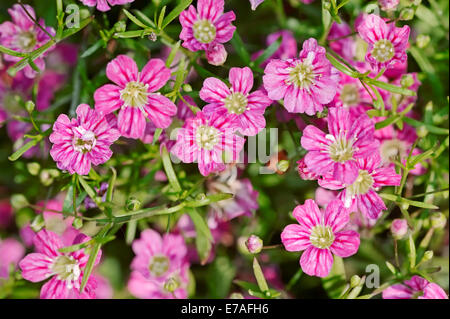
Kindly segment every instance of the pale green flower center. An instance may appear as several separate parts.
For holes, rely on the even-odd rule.
[[[96,146],[96,142],[97,140],[94,132],[87,130],[80,126],[73,129],[81,135],[81,137],[74,136],[72,143],[74,150],[81,153],[85,153],[89,152]]]
[[[247,97],[243,94],[239,92],[234,92],[226,97],[224,101],[224,106],[228,109],[229,113],[236,114],[240,115],[240,114],[244,113],[247,109],[248,102]]]
[[[330,226],[316,225],[312,230],[309,238],[312,245],[313,245],[318,248],[322,249],[326,249],[330,247],[333,243],[335,238],[334,234]]]
[[[181,284],[179,279],[178,276],[173,276],[169,278],[168,278],[164,284],[164,290],[165,290],[170,293],[173,293],[175,290],[179,288]]]
[[[71,256],[64,256],[64,255],[56,258],[51,268],[51,269],[57,276],[59,280],[66,281],[69,289],[73,288],[73,282],[77,282],[81,274],[81,270],[79,265],[77,261]]]
[[[387,163],[391,162],[395,159],[400,158],[398,159],[404,158],[407,152],[407,147],[406,143],[400,140],[396,139],[391,139],[393,140],[387,140],[380,144],[380,153],[382,160],[383,163]]]
[[[120,91],[120,97],[124,102],[125,106],[137,107],[141,108],[147,104],[149,92],[148,94],[148,85],[140,82],[130,81],[132,82],[128,82],[124,89]]]
[[[206,20],[200,20],[196,21],[193,25],[193,31],[195,39],[196,39],[200,42],[206,44],[211,43],[216,37],[216,27],[210,21],[205,19]]]
[[[16,39],[16,45],[20,48],[25,52],[31,52],[34,48],[37,42],[35,33],[34,33],[30,31],[26,31],[19,33]]]
[[[326,138],[334,142],[329,146],[329,152],[330,156],[333,161],[342,163],[352,159],[354,150],[353,147],[353,139],[348,139],[344,134],[340,134],[336,139],[333,135],[327,134]]]
[[[383,39],[382,40],[378,40],[374,45],[371,53],[374,58],[379,62],[386,62],[390,60],[394,57],[395,52],[393,44],[389,40]]]
[[[356,85],[352,84],[345,84],[342,88],[340,96],[340,98],[344,106],[350,106],[357,105],[359,101],[359,91]]]
[[[295,67],[291,68],[288,82],[295,85],[295,86],[303,89],[307,88],[312,84],[314,83],[315,77],[315,76],[312,65],[307,61],[303,62],[299,62]]]
[[[373,178],[370,173],[366,170],[359,170],[358,176],[354,182],[346,188],[346,195],[352,197],[356,195],[361,195],[365,194],[371,189],[374,182]]]
[[[208,150],[212,150],[214,147],[219,141],[219,139],[221,135],[220,131],[213,127],[205,125],[202,125],[197,128],[195,135],[195,138],[197,145],[201,148]]]
[[[151,274],[157,277],[159,277],[163,275],[168,271],[170,264],[170,263],[169,259],[165,256],[154,256],[151,260],[149,267],[149,270]]]

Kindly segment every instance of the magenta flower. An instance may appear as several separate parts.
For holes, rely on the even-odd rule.
[[[112,156],[112,152],[109,147],[120,137],[119,131],[111,127],[106,118],[95,111],[86,104],[82,104],[77,107],[77,119],[70,119],[64,114],[60,114],[53,126],[53,133],[49,136],[50,141],[53,145],[50,154],[56,163],[59,169],[66,170],[71,174],[87,175],[91,168],[91,163],[96,166],[106,162]]]
[[[161,237],[155,230],[147,229],[141,233],[141,238],[134,241],[132,246],[133,250],[136,255],[131,264],[132,273],[128,283],[128,290],[135,296],[139,298],[151,299],[156,298],[162,299],[181,298],[187,298],[187,287],[189,280],[188,276],[189,264],[186,258],[187,249],[183,237],[179,235],[167,234]]]
[[[224,14],[224,0],[198,0],[197,9],[192,5],[186,10],[181,13],[179,19],[182,26],[182,30],[180,34],[180,39],[183,40],[183,46],[191,51],[205,50],[207,54],[210,49],[219,52],[216,45],[228,42],[233,36],[234,30],[237,28],[231,24],[236,18],[233,10]],[[223,51],[223,45],[220,51]]]
[[[340,24],[333,22],[328,35],[327,40],[328,38],[330,48],[346,60],[350,62],[354,59],[356,51],[356,43],[354,39],[351,35],[353,31],[351,27],[347,23],[343,22]]]
[[[262,130],[266,125],[264,115],[265,109],[273,102],[260,90],[250,93],[253,86],[253,74],[250,68],[246,67],[242,68],[231,68],[229,74],[229,80],[232,88],[228,88],[226,84],[215,78],[211,77],[206,79],[200,92],[200,98],[208,103],[203,109],[203,113],[209,115],[216,112],[224,112],[230,114],[236,115],[236,124],[237,128],[241,134],[253,136]]]
[[[382,295],[383,299],[448,299],[446,292],[438,285],[434,283],[429,282],[423,278],[416,275],[409,280],[405,280],[403,284],[396,284],[389,287],[383,291]]]
[[[384,186],[400,186],[401,176],[395,172],[395,168],[391,167],[381,167],[381,160],[378,152],[374,151],[375,153],[369,157],[362,159],[356,161],[358,171],[357,176],[353,183],[346,184],[334,179],[331,174],[325,175],[319,180],[319,185],[325,188],[333,190],[343,189],[338,196],[344,203],[345,207],[349,209],[352,213],[359,211],[367,217],[371,219],[377,219],[380,215],[382,211],[387,209],[381,197],[377,194],[377,190]]]
[[[291,59],[283,60],[275,59],[269,62],[265,69],[263,78],[264,86],[268,93],[269,98],[273,100],[284,100],[284,106],[290,113],[304,113],[312,115],[323,110],[323,105],[332,101],[336,93],[337,85],[339,81],[339,73],[326,58],[324,48],[318,45],[316,40],[312,38],[303,42],[303,48],[299,55],[299,59]]]
[[[13,211],[11,206],[9,200],[0,200],[0,229],[4,229],[8,227],[13,219]]]
[[[231,161],[237,160],[239,153],[243,147],[245,139],[235,134],[236,127],[234,123],[236,120],[235,115],[225,116],[224,114],[214,113],[207,115],[200,111],[192,118],[188,118],[182,128],[178,131],[176,144],[172,147],[171,152],[176,155],[179,159],[185,163],[191,163],[197,161],[200,172],[204,177],[213,172],[223,171],[225,167],[222,156],[225,155],[231,155]]]
[[[159,93],[154,93],[165,85],[171,75],[170,71],[161,59],[150,59],[140,73],[134,60],[125,55],[120,55],[107,64],[106,73],[107,77],[116,84],[107,84],[97,89],[94,94],[95,106],[96,110],[103,114],[109,114],[119,109],[118,118],[118,128],[122,136],[138,139],[143,135],[146,123],[146,118],[150,119],[157,128],[166,128],[171,124],[172,118],[177,112],[175,104],[167,98]]]
[[[352,230],[344,230],[350,220],[349,213],[345,208],[340,200],[334,200],[327,206],[324,212],[320,210],[314,200],[308,199],[304,205],[298,205],[294,210],[293,215],[299,224],[291,224],[285,227],[281,235],[281,239],[284,246],[287,251],[304,251],[300,260],[300,264],[303,271],[310,276],[326,277],[329,273],[333,264],[333,254],[342,257],[348,257],[353,255],[357,252],[360,242],[359,234]]]
[[[308,169],[306,164],[304,158],[301,158],[301,159],[297,161],[297,168],[300,178],[302,178],[304,180],[316,180],[320,177],[319,176],[313,173]]]
[[[0,283],[2,278],[8,278],[10,274],[10,269],[15,269],[18,263],[23,257],[25,253],[25,249],[21,243],[16,240],[12,238],[7,238],[0,241]]]
[[[35,23],[27,14],[22,6],[16,3],[8,12],[11,16],[12,22],[8,21],[0,24],[0,44],[17,52],[29,53],[39,48],[50,40],[50,37],[42,30]],[[49,51],[48,49],[44,54],[33,61],[41,71],[45,69],[44,57]],[[24,74],[29,78],[34,78],[37,73],[28,64],[24,69]],[[54,37],[55,33],[53,28],[45,26],[43,19],[39,19],[38,23],[50,34]],[[12,62],[18,62],[21,58],[5,54],[4,57],[5,61]],[[36,20],[36,16],[33,8],[28,5],[24,5],[28,13]]]
[[[389,68],[393,67],[395,63],[402,63],[407,60],[406,47],[407,49],[410,30],[409,26],[404,26],[400,28],[395,27],[395,23],[391,23],[387,24],[383,19],[376,15],[370,14],[363,18],[362,22],[357,25],[357,30],[362,39],[369,44],[366,60],[371,64],[372,68],[377,71],[383,68]]]
[[[83,4],[88,6],[91,7],[96,7],[97,9],[98,10],[103,12],[111,10],[110,6],[120,5],[130,3],[134,1],[135,0],[80,0]]]
[[[378,143],[374,138],[374,123],[367,115],[363,114],[356,120],[352,119],[348,110],[341,107],[329,109],[328,120],[328,129],[329,133],[327,134],[312,125],[308,125],[304,130],[301,140],[301,144],[308,152],[305,157],[305,162],[309,170],[313,173],[320,175],[331,174],[334,180],[341,181],[347,184],[352,184],[358,176],[358,169],[357,160],[365,158],[378,150]]]
[[[53,277],[41,287],[40,299],[91,299],[95,298],[95,290],[97,286],[96,279],[90,276],[84,290],[81,294],[80,291],[81,282],[84,274],[84,269],[89,257],[83,250],[79,250],[69,253],[60,253],[59,249],[65,247],[60,237],[54,233],[44,229],[35,236],[34,241],[36,252],[28,254],[25,258],[20,261],[19,266],[21,268],[23,278],[32,282],[39,282]],[[91,239],[81,233],[72,244],[79,244]],[[95,266],[100,261],[101,251],[95,262]]]
[[[382,10],[387,11],[395,10],[399,4],[400,0],[378,0],[379,3]]]

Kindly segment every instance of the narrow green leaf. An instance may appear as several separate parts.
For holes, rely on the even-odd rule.
[[[103,44],[103,40],[101,39],[100,39],[91,46],[80,55],[80,58],[85,58],[91,55],[96,52],[99,48],[101,48]]]
[[[172,48],[170,53],[166,60],[166,67],[169,68],[170,68],[180,47],[181,41],[178,41]]]
[[[389,200],[395,202],[399,204],[405,204],[417,207],[428,209],[438,209],[438,207],[432,204],[425,203],[417,201],[410,200],[396,195],[383,193],[378,194],[384,199]]]
[[[233,46],[236,52],[239,56],[246,66],[247,65],[249,64],[251,60],[250,55],[246,49],[244,44],[237,31],[235,31],[234,34],[233,38],[231,39],[231,43]]]
[[[37,137],[28,142],[7,158],[11,161],[15,161],[18,159],[26,152],[31,148],[38,144],[42,137]]]
[[[359,74],[357,73],[356,73],[350,69],[344,64],[337,60],[334,56],[329,53],[325,53],[327,58],[334,67],[343,73],[347,75],[352,77],[357,78]]]
[[[393,116],[391,116],[380,122],[377,122],[375,125],[375,129],[378,130],[388,126],[395,123],[401,119],[401,117],[397,115]]]
[[[173,20],[179,16],[181,12],[185,10],[192,2],[192,0],[183,0],[165,17],[162,23],[161,28],[161,29],[165,29],[166,26],[170,24]]]
[[[406,123],[416,127],[426,126],[424,127],[431,133],[438,135],[449,135],[449,129],[443,128],[438,127],[426,124],[414,119],[408,117],[404,117],[403,119]]]
[[[415,96],[416,92],[413,91],[402,87],[400,86],[396,86],[389,83],[384,82],[366,77],[366,78],[361,79],[368,84],[373,85],[382,89],[386,90],[390,92],[404,95],[409,96]]]
[[[256,279],[260,291],[265,293],[269,291],[269,287],[268,286],[265,278],[261,268],[258,261],[256,257],[254,257],[253,260],[253,269],[254,275]]]
[[[136,17],[128,11],[126,9],[122,9],[125,14],[128,18],[129,19],[135,24],[140,27],[146,29],[150,28],[151,27],[147,25],[142,22]]]
[[[170,184],[174,192],[180,192],[182,189],[179,183],[176,175],[173,168],[169,153],[168,152],[166,147],[164,145],[162,152],[162,158],[164,169],[165,171]]]
[[[194,225],[196,231],[196,235],[195,239],[197,251],[200,259],[201,264],[205,264],[209,257],[211,251],[213,238],[209,228],[204,219],[194,208],[188,210],[188,213]]]
[[[264,51],[254,62],[255,65],[258,66],[272,56],[279,48],[281,44],[282,40],[282,38],[280,37],[268,47],[264,50]]]
[[[166,10],[166,6],[164,6],[161,11],[158,19],[158,23],[157,25],[159,30],[162,30],[162,26],[165,15]]]

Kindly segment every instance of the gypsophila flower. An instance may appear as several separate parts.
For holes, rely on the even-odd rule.
[[[272,102],[264,93],[263,91],[259,90],[249,93],[253,86],[253,74],[250,68],[247,67],[243,68],[231,68],[229,74],[229,80],[232,88],[228,88],[226,84],[219,80],[211,77],[206,79],[200,92],[200,98],[208,103],[203,109],[203,113],[210,114],[217,112],[224,112],[230,114],[236,115],[236,124],[240,133],[244,135],[255,135],[263,129],[266,125],[264,115],[265,110]]]
[[[402,284],[396,284],[389,287],[383,291],[382,295],[383,299],[448,299],[448,297],[444,290],[438,285],[434,283],[429,282],[423,278],[416,275],[411,278],[412,279],[407,280]]]
[[[383,68],[391,68],[397,63],[401,63],[405,62],[407,58],[406,49],[408,45],[408,41],[410,30],[409,26],[404,26],[401,28],[397,28],[394,23],[387,23],[377,15],[371,14],[363,18],[362,22],[357,25],[357,30],[362,39],[368,43],[368,50],[366,55],[366,59],[375,71],[379,71]]]
[[[284,60],[274,59],[269,62],[265,69],[263,78],[264,86],[268,93],[269,98],[273,100],[279,100],[283,99],[285,109],[292,113],[304,113],[312,115],[323,110],[323,106],[332,101],[336,93],[337,85],[339,81],[339,73],[326,58],[324,48],[318,45],[316,40],[312,38],[307,40],[303,44],[303,48],[299,55],[299,59],[290,59]]]
[[[103,11],[103,12],[111,10],[110,6],[120,5],[130,3],[134,1],[135,0],[80,0],[82,3],[90,7],[96,7],[98,11]]]
[[[359,234],[351,230],[344,230],[350,219],[348,210],[345,208],[340,200],[333,200],[327,207],[323,213],[313,200],[307,199],[304,205],[299,205],[294,210],[293,215],[299,224],[292,224],[285,227],[281,235],[281,239],[284,246],[287,251],[304,251],[300,260],[300,264],[303,271],[308,275],[322,277],[326,277],[329,273],[333,264],[333,254],[343,258],[351,256],[357,252],[360,243]]]
[[[120,135],[117,129],[112,128],[108,120],[86,104],[82,104],[78,106],[76,111],[77,117],[70,120],[65,114],[60,114],[53,126],[53,133],[49,136],[50,141],[53,145],[50,154],[57,164],[58,168],[62,170],[67,170],[71,174],[87,175],[91,168],[91,163],[96,166],[106,162],[113,154],[109,147],[118,139]]]

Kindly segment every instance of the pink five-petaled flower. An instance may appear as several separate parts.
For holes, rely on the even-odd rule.
[[[146,117],[152,121],[156,128],[166,128],[172,123],[172,117],[177,113],[176,105],[167,98],[159,93],[153,93],[163,87],[172,74],[161,59],[150,59],[140,73],[134,60],[125,55],[120,55],[107,64],[106,75],[115,84],[107,84],[97,89],[94,94],[95,106],[96,110],[103,114],[109,114],[119,109],[117,124],[120,132],[123,136],[136,139],[142,137],[145,130],[146,122]]]
[[[448,299],[448,297],[444,290],[438,285],[434,283],[429,282],[423,278],[416,275],[409,280],[405,280],[403,284],[396,284],[389,287],[383,291],[382,295],[383,299]]]
[[[71,174],[87,175],[91,168],[91,164],[95,165],[99,165],[106,162],[112,155],[110,147],[120,136],[118,130],[113,128],[108,120],[86,104],[82,104],[78,106],[76,111],[77,117],[70,120],[67,115],[61,113],[53,126],[53,131],[49,138],[53,145],[50,154],[56,163],[59,169],[66,170]]]
[[[88,261],[89,255],[85,253],[83,249],[68,253],[61,253],[59,249],[65,247],[60,237],[51,231],[45,229],[36,234],[34,241],[36,252],[28,254],[25,258],[20,261],[19,266],[21,268],[23,278],[32,282],[39,282],[53,277],[41,287],[40,299],[88,299],[95,298],[95,290],[97,286],[96,279],[90,275],[85,288],[81,294],[80,289],[85,267]],[[90,239],[86,236],[80,233],[72,244],[80,244]],[[100,260],[101,250],[95,262],[95,266]]]
[[[312,38],[303,42],[303,47],[298,59],[290,59],[284,60],[274,59],[269,62],[265,69],[263,78],[264,86],[268,93],[269,98],[276,100],[284,99],[284,106],[290,113],[305,113],[309,115],[313,115],[317,112],[323,110],[323,105],[332,101],[335,96],[340,77],[338,72],[327,59],[325,55],[325,49],[317,44],[316,40]]]
[[[200,92],[200,98],[209,104],[202,109],[205,114],[211,114],[215,112],[223,112],[236,115],[236,124],[240,133],[251,136],[255,135],[263,129],[266,125],[264,114],[265,110],[272,102],[261,89],[254,92],[249,93],[253,86],[253,74],[250,68],[245,67],[243,68],[231,68],[229,74],[230,88],[220,80],[212,77],[206,79]]]
[[[8,12],[12,18],[12,22],[8,21],[0,24],[0,44],[15,51],[26,53],[31,52],[39,48],[50,40],[50,37],[42,30],[35,23],[27,14],[27,13],[36,20],[36,16],[33,8],[28,5],[24,5],[24,9],[20,4],[15,4]],[[41,71],[45,69],[45,63],[43,58],[50,50],[46,50],[41,56],[33,61]],[[25,77],[34,78],[37,73],[30,65],[27,65],[24,70]],[[46,27],[42,18],[38,22],[50,35],[55,35],[54,29],[50,27]],[[13,62],[17,62],[22,58],[5,54],[4,57],[5,61]]]
[[[320,210],[314,200],[308,199],[304,205],[297,206],[293,211],[293,215],[299,224],[291,224],[285,227],[281,235],[281,240],[287,251],[301,251],[305,250],[300,259],[300,264],[303,271],[307,274],[312,276],[325,277],[329,274],[333,264],[333,254],[342,257],[348,257],[355,254],[359,247],[360,241],[359,234],[352,230],[344,230],[348,223],[350,218],[349,213],[345,208],[340,200],[335,200],[328,204],[324,212]]]
[[[305,157],[305,162],[309,171],[318,175],[331,174],[335,180],[340,181],[349,185],[353,183],[358,176],[358,172],[357,159],[364,158],[377,151],[379,144],[374,138],[374,132],[375,128],[374,123],[365,113],[355,120],[347,109],[342,107],[335,108],[330,108],[327,120],[329,133],[327,134],[312,125],[308,125],[304,130],[301,140],[301,144],[308,152]]]
[[[185,163],[190,163],[197,161],[200,172],[204,177],[213,172],[223,171],[226,167],[223,160],[223,155],[232,155],[231,161],[236,161],[245,142],[245,139],[235,134],[236,126],[236,114],[229,115],[216,113],[207,115],[200,111],[194,117],[188,118],[183,126],[177,133],[177,139],[176,144],[172,147],[171,152],[176,155],[179,159]]]
[[[92,7],[96,6],[97,10],[101,11],[103,12],[111,10],[110,6],[120,5],[129,3],[135,1],[133,0],[80,0],[83,4]]]
[[[141,238],[134,241],[132,245],[132,249],[136,255],[131,264],[132,271],[128,285],[128,289],[134,296],[147,299],[160,298],[187,298],[187,287],[189,280],[188,274],[189,264],[186,257],[187,249],[183,237],[179,235],[169,234],[161,236],[155,230],[147,229],[141,233]]]
[[[359,211],[371,219],[377,219],[386,207],[382,199],[375,191],[384,186],[400,186],[401,176],[395,172],[395,167],[381,167],[381,159],[379,154],[376,150],[372,155],[364,159],[358,159],[356,162],[358,171],[356,180],[352,183],[347,185],[334,179],[331,174],[323,176],[318,182],[321,187],[333,190],[343,189],[338,196],[344,203],[345,207],[354,212]]]
[[[223,55],[224,48],[222,44],[228,42],[233,36],[234,30],[237,28],[231,24],[236,18],[233,10],[224,14],[224,0],[198,0],[197,9],[192,5],[186,10],[181,13],[179,19],[182,26],[182,30],[180,34],[180,39],[184,41],[182,45],[189,50],[194,51],[205,50],[209,61],[217,64],[215,61],[214,55],[207,52],[211,50]]]
[[[376,15],[372,14],[364,17],[362,22],[357,25],[357,30],[362,39],[369,44],[366,59],[371,65],[373,69],[377,71],[383,68],[391,68],[397,63],[402,63],[406,61],[407,57],[406,50],[408,43],[410,30],[409,26],[404,26],[401,28],[397,28],[394,23],[387,24],[383,19]]]

